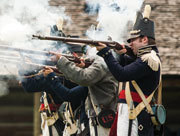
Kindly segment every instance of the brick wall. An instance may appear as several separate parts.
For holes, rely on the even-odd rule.
[[[158,0],[160,1],[154,0],[146,0],[144,1],[152,6],[152,18],[155,22],[156,30],[155,28],[157,44],[159,47],[160,51],[160,55],[162,59],[163,70],[163,74],[180,74],[180,28],[180,0]]]
[[[53,6],[57,6],[59,5],[65,7],[65,13],[72,18],[72,22],[70,26],[66,25],[66,21],[64,27],[64,32],[67,34],[73,35],[77,35],[83,37],[86,31],[92,24],[96,24],[96,16],[90,16],[86,13],[84,12],[85,4],[85,0],[52,0],[48,3]]]

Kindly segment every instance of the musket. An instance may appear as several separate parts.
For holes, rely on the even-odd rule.
[[[61,75],[64,75],[62,73],[58,71],[58,69],[54,66],[46,65],[42,64],[38,64],[29,62],[23,62],[24,64],[29,66],[34,67],[38,69],[42,69],[46,67],[49,67],[50,68],[55,72]],[[7,64],[7,63],[16,65],[21,64],[23,63],[18,59],[14,58],[15,59],[4,58],[0,57],[0,62],[3,63]]]
[[[0,56],[10,56],[13,57],[11,56],[16,57],[21,56],[17,53],[15,53],[7,51],[0,51]]]
[[[16,53],[17,54],[9,52],[4,53],[3,51],[0,51],[0,58],[5,59],[14,60],[25,61],[23,60],[29,61],[33,63],[40,64],[44,64],[53,66],[54,65],[55,67],[55,62],[54,62],[49,59],[42,59],[36,58],[33,56],[20,56],[20,55]]]
[[[43,51],[35,50],[26,49],[14,47],[9,46],[5,45],[0,45],[0,49],[2,50],[9,51],[15,51],[21,53],[33,54],[38,55],[48,56],[51,54],[47,51]],[[80,58],[72,55],[66,54],[60,54],[63,56],[67,58],[67,59],[76,63],[81,63],[81,62]],[[87,67],[92,64],[92,62],[87,60],[85,60],[85,63],[86,67]]]
[[[50,55],[48,51],[33,50],[20,48],[8,46],[6,45],[0,45],[0,49],[2,50],[9,51],[15,51],[21,53],[33,54],[38,55],[49,56]],[[61,54],[61,55],[69,58],[73,58],[74,56],[66,54]]]
[[[119,50],[123,49],[122,45],[119,43],[115,41],[111,41],[95,40],[88,39],[76,38],[63,37],[53,36],[46,36],[36,35],[32,35],[33,39],[47,40],[60,41],[64,42],[65,43],[82,43],[94,46],[99,46],[98,42],[99,43],[103,43],[110,47],[111,48],[118,50]],[[124,45],[127,51],[127,54],[131,56],[133,56],[133,54],[132,50],[128,45]]]

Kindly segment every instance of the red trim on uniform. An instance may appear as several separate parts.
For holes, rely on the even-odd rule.
[[[55,104],[57,105],[51,104],[49,104],[50,109],[51,111],[55,111],[59,108],[61,104]],[[45,109],[45,108],[44,104],[41,104],[40,109],[40,111],[44,111]]]
[[[133,101],[138,103],[142,102],[142,100],[138,93],[136,92],[131,92],[133,91],[130,92],[132,97]],[[125,94],[125,90],[122,90],[119,95],[119,99],[126,99]],[[149,97],[145,95],[146,98]]]

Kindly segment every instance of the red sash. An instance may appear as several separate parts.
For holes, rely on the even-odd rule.
[[[57,105],[51,104],[49,104],[50,109],[51,111],[55,111],[59,108],[61,104],[55,104]],[[44,111],[45,109],[45,108],[44,104],[41,104],[40,109],[40,111]]]
[[[132,92],[131,90],[131,94],[133,101],[138,103],[142,102],[142,100],[138,93],[136,92]],[[125,94],[125,90],[122,90],[119,95],[119,99],[126,99]],[[145,95],[146,99],[148,96]]]

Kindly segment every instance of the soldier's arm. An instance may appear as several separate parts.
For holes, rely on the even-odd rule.
[[[45,85],[45,81],[43,75],[38,75],[38,76],[27,78],[22,79],[21,82],[23,89],[27,92],[39,92],[43,91],[47,89]]]
[[[71,89],[68,88],[63,85],[62,84],[59,79],[59,77],[57,77],[55,73],[50,73],[46,78],[46,85],[47,83],[49,87],[50,86],[52,91],[54,91],[57,96],[63,100],[66,101],[70,102],[75,103],[78,101],[84,100],[86,98],[88,90],[87,88],[79,86],[77,86]],[[78,100],[76,99],[79,98]]]
[[[99,61],[96,61],[96,59],[94,63],[87,68],[81,68],[76,66],[75,63],[70,61],[64,57],[61,57],[58,62],[57,65],[58,69],[69,79],[78,84],[84,86],[88,86],[92,85],[96,83],[102,79],[106,73],[107,70],[105,68],[103,63],[105,62],[103,60]]]
[[[99,52],[98,51],[98,55],[103,57],[109,69],[113,75],[117,80],[121,82],[125,81],[134,80],[141,78],[144,76],[149,75],[147,74],[152,74],[153,70],[148,66],[146,62],[142,62],[142,60],[140,58],[135,61],[129,65],[123,66],[114,58],[111,52],[110,52],[108,47],[105,48]]]

